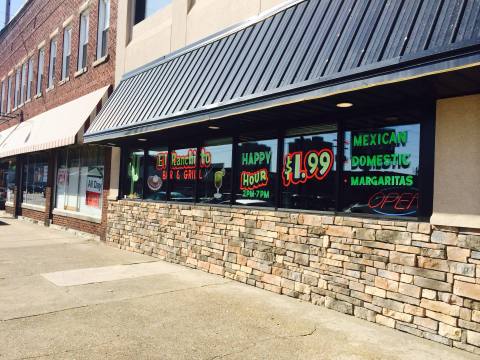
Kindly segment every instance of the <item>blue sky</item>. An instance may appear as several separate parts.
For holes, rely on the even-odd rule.
[[[26,1],[27,0],[11,0],[11,17],[13,17],[21,7]],[[5,14],[5,8],[6,0],[0,0],[0,28],[3,28],[4,24]]]

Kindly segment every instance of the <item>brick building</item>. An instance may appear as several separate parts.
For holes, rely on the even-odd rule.
[[[7,212],[49,224],[57,225],[103,236],[105,225],[105,210],[109,187],[109,174],[111,151],[108,147],[89,146],[83,145],[83,134],[111,92],[114,80],[117,0],[29,0],[0,33],[0,108],[0,200]]]

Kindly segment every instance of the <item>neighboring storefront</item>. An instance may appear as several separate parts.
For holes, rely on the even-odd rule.
[[[0,202],[4,203],[5,210],[12,215],[25,217],[46,224],[93,234],[103,238],[106,225],[104,208],[109,184],[109,175],[105,170],[109,169],[111,151],[109,147],[93,145],[83,145],[79,141],[83,136],[84,129],[95,115],[97,110],[105,100],[108,88],[102,88],[89,94],[41,114],[1,133],[3,139],[0,149]],[[69,123],[63,122],[68,117]]]
[[[476,312],[480,305],[480,208],[478,199],[480,170],[478,140],[480,112],[480,36],[471,29],[479,21],[480,13],[474,2],[345,2],[304,0],[290,2],[251,21],[229,29],[126,74],[84,137],[87,143],[121,147],[119,200],[109,202],[107,242],[114,246],[151,255],[307,301],[435,341],[474,352],[480,349],[480,328]]]

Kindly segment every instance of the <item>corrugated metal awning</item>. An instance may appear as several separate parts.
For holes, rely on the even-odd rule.
[[[405,80],[454,68],[480,65],[480,0],[456,0],[448,1],[426,0],[305,0],[292,2],[270,13],[181,50],[133,72],[125,76],[85,136],[85,142],[101,141],[154,131],[183,124],[204,121],[288,103],[298,102],[385,83]]]
[[[21,154],[50,149],[75,144],[77,135],[91,115],[107,93],[108,87],[105,87],[57,107],[42,113],[28,120],[1,132],[0,135],[0,158]]]

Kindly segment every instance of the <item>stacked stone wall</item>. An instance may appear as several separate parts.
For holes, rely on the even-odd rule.
[[[297,298],[421,337],[480,354],[480,232],[474,230],[432,226],[428,223],[334,216],[276,211],[143,202],[123,200],[109,203],[107,243],[120,248],[146,254],[206,271],[271,291]]]

